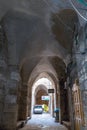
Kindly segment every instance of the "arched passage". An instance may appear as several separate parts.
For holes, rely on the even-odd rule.
[[[1,42],[3,41],[3,47],[4,48],[6,48],[6,52],[4,49],[1,53],[2,56],[0,60],[1,68],[0,72],[1,84],[2,84],[2,80],[4,85],[2,85],[1,86],[1,91],[3,91],[3,96],[5,100],[2,101],[2,97],[0,102],[1,106],[1,110],[4,108],[3,112],[1,113],[2,117],[1,116],[0,124],[4,123],[4,119],[9,117],[9,121],[5,122],[7,128],[9,125],[9,129],[15,129],[15,124],[17,117],[16,112],[17,114],[17,109],[16,105],[19,105],[19,110],[18,112],[20,116],[20,119],[25,119],[28,117],[26,116],[31,116],[31,105],[32,91],[32,87],[37,81],[45,76],[53,83],[54,81],[55,96],[53,100],[55,101],[54,106],[62,108],[61,109],[61,116],[63,121],[64,119],[63,112],[66,112],[66,105],[61,103],[67,102],[66,98],[68,95],[65,88],[64,84],[66,81],[67,77],[73,81],[74,77],[76,71],[71,72],[67,73],[67,66],[70,61],[71,60],[67,58],[69,55],[74,62],[74,59],[72,55],[73,47],[73,41],[75,41],[76,45],[79,21],[76,12],[72,9],[68,7],[65,2],[65,6],[61,8],[61,7],[58,6],[58,12],[54,11],[54,13],[51,12],[44,17],[42,14],[42,16],[35,12],[36,8],[34,11],[28,12],[19,9],[15,10],[8,11],[1,21],[2,31],[0,32],[4,31],[4,35],[2,37],[5,35],[5,39],[4,40],[0,41],[0,49],[2,49],[2,45]],[[39,94],[41,90],[39,88],[43,89],[43,91],[47,92],[46,84],[45,86],[41,88],[42,83],[39,85],[38,85],[36,89],[35,88],[36,93],[35,95]],[[12,115],[16,117],[11,121],[13,121],[11,127],[9,122],[10,122]],[[19,85],[20,87],[18,88],[18,84],[17,79],[18,81],[19,73],[21,78]],[[18,89],[19,103],[16,99],[17,97],[17,87]],[[6,92],[4,93],[3,89],[2,89],[5,84],[5,86]],[[13,101],[15,101],[14,109],[13,107]],[[10,97],[15,97],[11,101]],[[70,83],[66,88],[70,87]],[[51,15],[47,18],[48,17],[46,16],[50,14]],[[13,113],[10,111],[14,110],[14,112]],[[12,91],[10,91],[10,90],[12,86]],[[5,107],[6,105],[11,107]],[[61,6],[64,5],[62,2]],[[4,47],[5,43],[7,45]],[[48,27],[48,23],[49,21],[49,25]],[[47,13],[46,11],[44,14]],[[62,20],[63,22],[60,21]],[[1,33],[0,36],[1,38]],[[5,55],[3,54],[6,53]],[[63,77],[63,82],[62,80]],[[15,91],[14,93],[12,92]],[[5,115],[4,113],[5,110]],[[10,101],[10,105],[9,104]]]
[[[31,117],[31,110],[34,110],[32,109],[31,109],[32,93],[32,91],[34,96],[35,93],[33,93],[39,89],[37,89],[35,88],[34,87],[34,92],[32,88],[33,88],[34,84],[40,80],[41,79],[46,78],[50,81],[52,85],[51,84],[51,89],[54,89],[54,94],[51,95],[50,98],[51,96],[50,111],[51,115],[53,115],[55,108],[61,108],[60,105],[60,88],[59,79],[60,81],[63,76],[65,82],[66,78],[65,69],[66,67],[64,63],[59,57],[55,56],[50,56],[47,58],[41,58],[43,59],[37,58],[38,59],[34,58],[30,59],[31,62],[32,60],[34,64],[30,67],[33,67],[34,66],[33,70],[32,68],[32,73],[30,73],[31,69],[27,67],[29,66],[32,64],[28,62],[30,61],[28,60],[26,60],[26,61],[22,67],[20,73],[21,71],[21,74],[23,82],[23,87],[22,85],[21,89],[23,93],[21,95],[21,100],[25,102],[24,105],[22,102],[21,111],[20,109],[21,113],[23,110],[25,114],[24,115],[24,120],[27,116]],[[42,84],[41,82],[40,84],[36,85],[38,87],[36,88],[40,88],[38,86]],[[47,87],[47,91],[49,89],[46,84],[45,87]],[[25,95],[25,100],[23,99],[24,95]],[[61,119],[61,112],[60,114],[60,121]],[[37,60],[36,64],[37,63],[35,67],[35,60],[36,62]],[[35,104],[32,105],[33,107]],[[19,115],[22,116],[22,114]],[[27,66],[26,65],[27,63]],[[22,96],[23,94],[23,97]]]
[[[36,104],[34,103],[36,103],[34,97],[35,99],[34,95],[36,95],[39,89],[40,90],[45,90],[46,92],[47,97],[48,95],[50,99],[49,102],[49,111],[51,114],[52,115],[54,110],[56,107],[56,93],[55,92],[56,92],[55,88],[54,84],[55,85],[53,80],[50,78],[49,77],[46,73],[42,73],[42,75],[41,73],[39,77],[37,77],[38,80],[33,84],[32,91],[32,104],[33,102],[32,107]],[[54,92],[53,94],[49,94],[48,91],[48,89],[54,89]],[[44,96],[45,96],[45,95],[41,95]],[[42,102],[43,104],[43,101]],[[48,102],[47,103],[48,105]]]
[[[42,104],[40,105],[44,104],[48,105],[48,100],[47,102],[44,100],[42,100],[42,96],[48,96],[48,94],[47,89],[43,89],[46,87],[42,85],[40,85],[40,87],[39,85],[37,89],[36,87],[35,97],[36,101],[36,104]],[[42,88],[42,86],[43,86],[43,87]]]

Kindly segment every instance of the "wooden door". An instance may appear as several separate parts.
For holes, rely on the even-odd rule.
[[[82,106],[81,93],[79,87],[80,86],[78,86],[75,84],[74,83],[73,90],[73,98],[74,112],[75,126],[75,130],[80,130],[83,122],[83,115]]]

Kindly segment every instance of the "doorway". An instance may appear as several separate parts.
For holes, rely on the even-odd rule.
[[[75,126],[75,130],[80,130],[83,123],[83,113],[82,106],[81,93],[80,89],[79,84],[75,83],[73,86],[73,90],[72,88],[73,92],[73,98],[74,112],[74,120]]]

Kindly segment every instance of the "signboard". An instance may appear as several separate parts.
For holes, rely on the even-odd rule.
[[[54,93],[54,89],[48,89],[48,93]]]
[[[50,97],[48,96],[42,96],[41,99],[47,101],[51,100],[50,99]]]

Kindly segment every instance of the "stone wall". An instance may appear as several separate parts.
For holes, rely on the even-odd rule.
[[[15,77],[13,80],[13,77],[10,77],[10,78],[6,80],[6,83],[4,80],[2,86],[0,87],[3,91],[3,92],[1,96],[3,96],[2,101],[3,105],[1,106],[3,107],[2,112],[1,122],[0,127],[6,130],[14,130],[16,129],[17,117],[17,110],[18,106],[17,101],[18,85],[18,81],[16,79],[15,81]]]
[[[82,30],[80,30],[82,33],[82,35],[79,34],[78,45],[78,53],[81,53],[76,55],[78,70],[78,74],[80,86],[81,92],[82,102],[84,114],[84,118],[83,116],[84,120],[84,125],[83,123],[84,126],[82,127],[86,130],[87,128],[87,46],[86,48],[87,42],[87,32],[86,34],[87,30],[87,25],[83,27]]]
[[[17,101],[18,86],[20,79],[20,78],[18,70],[18,66],[14,64],[14,65],[9,64],[8,53],[8,48],[7,46],[8,44],[6,36],[2,26],[0,26],[0,129],[5,130],[14,130],[16,129],[17,117],[17,106],[18,108]]]
[[[27,116],[28,116],[27,111],[27,103],[28,105],[27,101],[28,91],[28,86],[26,85],[21,84],[20,92],[18,104],[19,104],[18,111],[18,120],[26,120]]]
[[[71,130],[75,130],[75,121],[74,118],[75,120],[74,113],[74,108],[73,99],[72,90],[73,84],[74,84],[76,79],[78,79],[78,75],[77,64],[76,60],[75,49],[74,45],[73,44],[71,59],[70,63],[67,65],[67,81],[66,85],[67,83],[68,95],[69,109],[69,119],[71,123]]]
[[[87,128],[87,83],[86,85],[87,81],[87,48],[86,50],[87,46],[86,48],[87,42],[87,35],[86,33],[87,27],[85,26],[83,27],[79,30],[78,35],[77,35],[75,40],[74,43],[72,55],[73,55],[73,62],[76,61],[76,64],[74,68],[72,68],[72,70],[70,74],[70,76],[72,80],[71,84],[72,83],[73,85],[73,80],[74,82],[75,78],[78,78],[79,80],[79,87],[81,88],[79,88],[81,92],[81,100],[83,108],[82,109],[84,114],[83,116],[83,120],[82,118],[83,122],[81,128],[81,130],[86,130]],[[76,72],[76,77],[75,74],[75,70]]]
[[[6,81],[5,76],[4,78],[1,74],[0,77],[0,128],[4,127],[3,126],[3,122],[4,114],[4,107],[5,93],[6,85]]]

